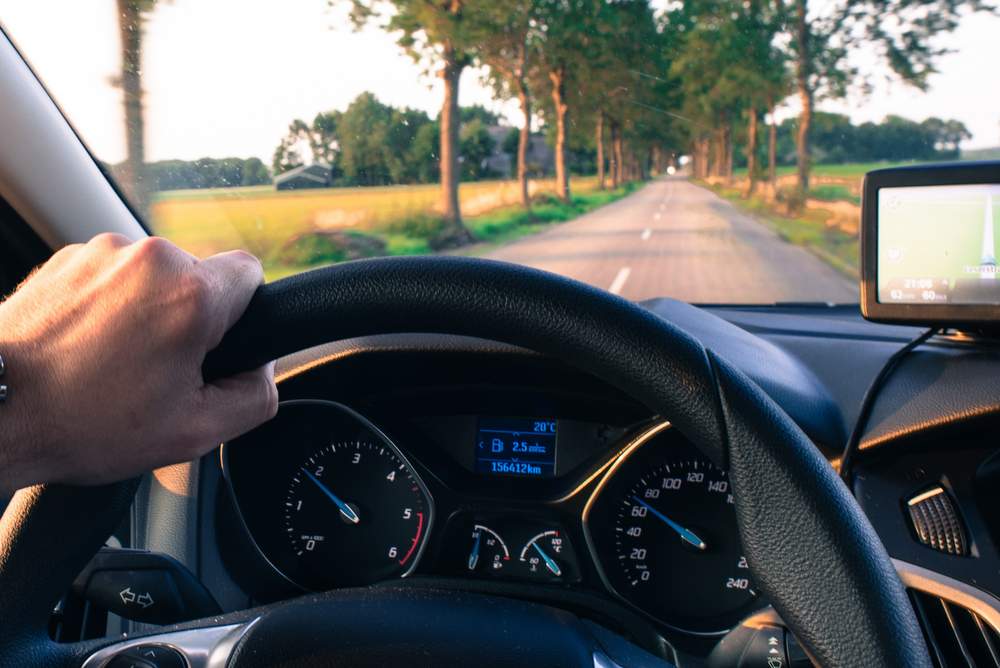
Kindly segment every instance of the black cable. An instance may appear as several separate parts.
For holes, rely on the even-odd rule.
[[[887,360],[864,394],[854,426],[843,452],[840,465],[840,476],[850,489],[852,485],[852,469],[855,458],[859,450],[859,446],[877,397],[882,386],[903,358],[913,350],[942,330],[936,327],[928,329],[901,348]]]

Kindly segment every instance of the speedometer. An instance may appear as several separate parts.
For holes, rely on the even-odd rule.
[[[711,463],[676,433],[667,431],[620,457],[589,502],[585,526],[606,583],[619,596],[654,617],[678,627],[701,632],[725,630],[755,603],[756,594],[739,538],[732,493],[726,472]]]

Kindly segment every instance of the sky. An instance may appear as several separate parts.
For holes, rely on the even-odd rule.
[[[145,92],[147,160],[258,156],[267,164],[293,118],[312,119],[320,110],[343,109],[360,93],[368,89],[388,104],[420,108],[435,116],[440,107],[441,84],[399,49],[393,36],[373,26],[354,32],[342,7],[330,8],[327,0],[159,0],[145,27],[142,74]],[[121,94],[109,84],[119,69],[119,43],[114,0],[0,0],[0,23],[21,50],[97,157],[115,163],[124,157]],[[964,148],[1000,146],[1000,17],[979,15],[966,18],[957,31],[942,42],[956,51],[942,58],[927,94],[887,79],[873,67],[874,54],[858,53],[857,63],[873,73],[874,92],[869,96],[821,102],[819,109],[849,114],[855,122],[878,121],[891,112],[917,120],[932,116],[961,119],[975,136]],[[460,104],[482,104],[518,123],[514,104],[494,101],[479,72],[467,70],[460,85]],[[796,112],[794,100],[780,114],[786,116]]]

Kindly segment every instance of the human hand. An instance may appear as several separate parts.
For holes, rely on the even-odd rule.
[[[120,480],[157,467],[193,459],[276,415],[277,395],[272,365],[207,384],[200,372],[205,356],[242,314],[264,275],[258,259],[242,251],[223,253],[200,261],[162,238],[151,238],[132,243],[123,236],[106,234],[60,250],[0,306],[0,353],[8,364],[3,381],[10,385],[10,397],[0,408],[0,493],[40,482],[99,484]]]

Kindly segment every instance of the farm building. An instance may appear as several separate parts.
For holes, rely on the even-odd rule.
[[[332,172],[330,166],[322,163],[315,163],[294,168],[277,175],[274,179],[276,190],[297,190],[315,188],[327,188],[332,186]]]
[[[504,152],[503,147],[507,135],[516,129],[503,125],[493,125],[487,129],[494,143],[494,150],[492,155],[486,158],[484,166],[491,172],[502,178],[514,178],[516,174],[516,154],[511,154]],[[551,147],[547,144],[544,136],[538,133],[532,133],[529,143],[527,161],[529,172],[533,177],[552,173],[554,169],[554,153]]]

